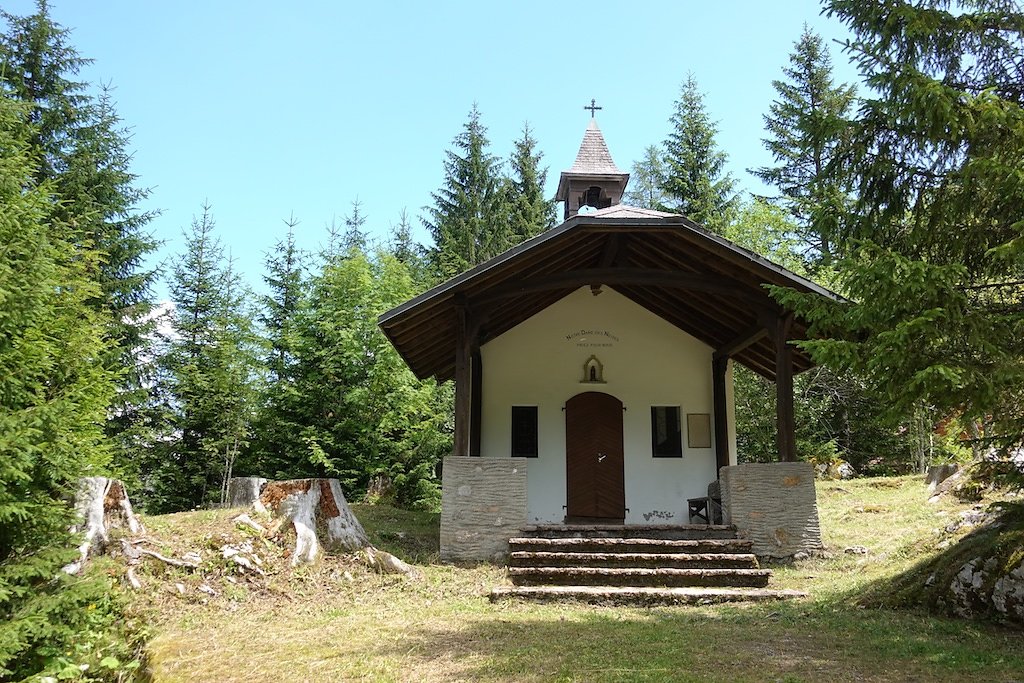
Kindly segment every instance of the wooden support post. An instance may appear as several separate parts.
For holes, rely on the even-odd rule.
[[[470,448],[471,405],[472,382],[471,377],[471,340],[468,309],[464,303],[456,303],[455,309],[456,315],[455,382],[455,427],[453,449],[453,456],[469,456]]]
[[[712,363],[713,375],[713,394],[714,426],[716,457],[716,478],[722,467],[730,465],[729,450],[729,437],[728,408],[726,390],[726,378],[729,359],[725,358],[715,358]]]
[[[777,448],[780,461],[791,462],[796,460],[794,399],[793,380],[793,347],[787,343],[792,322],[792,314],[787,314],[777,319],[774,334],[774,341],[776,356],[777,425]]]
[[[470,448],[469,455],[474,456],[481,456],[482,397],[482,361],[480,352],[478,348],[472,351],[471,356],[471,405],[470,428]]]

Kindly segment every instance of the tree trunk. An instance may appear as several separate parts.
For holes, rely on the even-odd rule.
[[[79,548],[80,558],[62,569],[67,573],[76,574],[81,571],[90,554],[102,551],[110,542],[108,530],[115,528],[126,528],[130,534],[136,535],[145,531],[134,512],[123,483],[119,480],[102,477],[87,477],[81,479],[75,499],[75,511],[80,521],[72,527],[72,532],[79,533],[84,532],[84,539]]]

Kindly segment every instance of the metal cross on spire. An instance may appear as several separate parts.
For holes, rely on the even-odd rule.
[[[595,118],[595,112],[604,108],[600,106],[596,106],[596,102],[593,97],[589,106],[582,107],[586,110],[590,110],[593,118]]]

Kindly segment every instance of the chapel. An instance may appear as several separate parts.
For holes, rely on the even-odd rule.
[[[724,469],[737,465],[732,369],[738,363],[777,384],[778,461],[795,461],[792,376],[813,366],[811,358],[791,341],[806,336],[807,323],[775,301],[768,287],[780,286],[837,300],[836,294],[702,227],[682,215],[622,204],[630,175],[617,167],[595,118],[591,116],[573,165],[561,173],[556,196],[563,205],[563,223],[441,284],[380,316],[379,325],[417,377],[456,381],[454,455],[445,461],[442,537],[447,514],[452,544],[464,528],[491,527],[500,508],[498,528],[510,524],[684,524],[690,521],[688,501],[705,497]],[[452,511],[465,502],[465,512]]]

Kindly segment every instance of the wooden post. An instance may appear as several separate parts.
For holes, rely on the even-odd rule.
[[[467,306],[463,303],[455,303],[456,318],[455,379],[455,427],[453,447],[453,456],[469,456],[470,446],[471,406],[472,381],[471,376],[471,342]]]
[[[777,426],[777,448],[780,461],[791,462],[796,461],[795,432],[795,420],[793,386],[793,347],[787,343],[792,322],[792,314],[787,314],[778,318],[775,325],[774,340],[776,355]]]
[[[729,359],[727,355],[721,358],[715,357],[712,364],[713,374],[713,393],[714,427],[716,455],[716,477],[718,477],[721,468],[730,465],[729,450],[729,435],[728,412],[726,392],[726,378]]]
[[[482,396],[482,361],[479,349],[475,348],[471,354],[471,399],[470,432],[470,456],[481,456]]]

